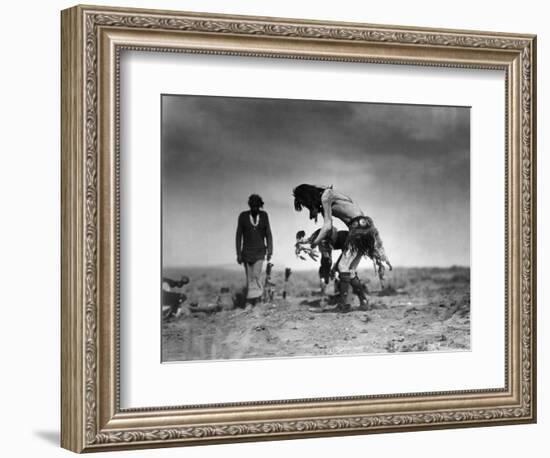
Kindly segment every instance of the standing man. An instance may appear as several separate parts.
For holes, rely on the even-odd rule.
[[[265,204],[262,199],[258,194],[253,194],[248,198],[249,211],[244,211],[239,215],[236,233],[236,246],[237,260],[238,264],[244,264],[247,284],[247,301],[254,305],[263,293],[263,289],[261,281],[261,275],[263,266],[263,262],[267,254],[267,261],[270,261],[273,251],[272,235],[268,215],[265,211],[261,210]]]
[[[351,307],[348,296],[351,282],[360,261],[363,256],[367,256],[373,260],[380,280],[383,279],[385,269],[384,262],[391,271],[392,267],[386,255],[381,239],[372,219],[364,214],[357,204],[349,197],[329,187],[323,187],[306,184],[301,184],[293,190],[295,211],[301,211],[304,206],[309,210],[310,219],[317,221],[318,215],[322,214],[324,222],[316,238],[311,243],[312,248],[318,245],[333,231],[333,217],[338,218],[347,225],[349,232],[338,264],[339,274],[339,299],[338,310],[345,312],[349,311]]]

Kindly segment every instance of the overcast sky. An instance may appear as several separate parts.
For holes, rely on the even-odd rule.
[[[295,213],[291,189],[302,183],[330,185],[353,198],[378,227],[388,255],[394,266],[432,266],[469,265],[470,229],[470,108],[455,107],[219,97],[164,95],[162,99],[162,141],[163,257],[165,266],[229,265],[235,263],[235,232],[238,214],[247,208],[247,198],[253,192],[261,195],[270,218],[274,239],[274,262],[277,267],[314,268],[314,263],[295,259],[293,246],[296,230],[305,229],[309,233],[316,228],[305,211]]]

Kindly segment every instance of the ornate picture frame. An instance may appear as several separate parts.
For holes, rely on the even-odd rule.
[[[526,423],[536,422],[536,36],[530,35],[358,24],[86,6],[78,6],[62,11],[62,251],[61,358],[62,364],[61,447],[80,452],[232,442]],[[505,71],[505,204],[506,208],[505,235],[505,388],[370,396],[349,396],[277,401],[127,409],[120,408],[119,293],[120,262],[119,243],[119,189],[120,55],[123,50],[221,55],[499,70]]]

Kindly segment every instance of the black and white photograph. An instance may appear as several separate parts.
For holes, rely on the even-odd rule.
[[[162,240],[160,275],[162,362],[334,356],[389,353],[470,351],[470,106],[449,106],[164,94],[161,98],[161,168]]]

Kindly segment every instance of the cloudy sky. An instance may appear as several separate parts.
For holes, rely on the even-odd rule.
[[[317,227],[304,212],[294,212],[292,189],[300,183],[330,185],[353,198],[379,228],[388,255],[394,266],[428,266],[469,265],[470,229],[470,108],[460,107],[355,103],[332,101],[316,101],[175,95],[162,95],[162,148],[163,260],[165,266],[235,265],[235,229],[239,212],[246,209],[247,198],[252,193],[261,194],[270,217],[274,239],[274,262],[277,267],[314,268],[314,263],[296,260],[293,247],[296,230],[303,229],[309,233]]]

